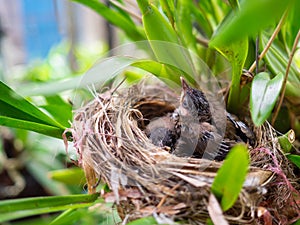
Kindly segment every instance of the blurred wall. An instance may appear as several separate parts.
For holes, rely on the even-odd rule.
[[[42,59],[46,57],[50,48],[64,40],[70,41],[72,45],[81,44],[89,45],[97,41],[107,42],[107,27],[106,23],[101,17],[91,10],[85,7],[67,0],[15,0],[11,1],[5,0],[0,0],[0,34],[3,33],[0,44],[0,57],[3,67],[2,69],[7,72],[14,67],[18,65],[23,65],[34,59],[40,58]]]

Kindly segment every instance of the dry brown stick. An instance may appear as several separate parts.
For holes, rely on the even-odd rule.
[[[286,88],[287,78],[288,80],[288,75],[291,65],[293,57],[296,51],[297,47],[300,37],[300,30],[299,30],[297,35],[293,44],[293,46],[289,59],[288,64],[286,70],[284,79],[281,93],[279,102],[276,108],[274,115],[272,119],[272,124],[273,126],[275,122],[279,112],[281,106],[283,101]]]
[[[157,206],[156,208],[158,209],[162,206],[166,199],[167,199],[168,195],[165,195],[161,200]],[[171,190],[172,191],[176,190],[181,184],[182,183],[178,183],[178,184],[174,186]]]
[[[265,47],[259,56],[258,59],[259,60],[263,58],[269,49],[272,43],[280,30],[287,15],[287,10],[286,10],[283,15],[275,29],[272,35],[267,43]],[[256,67],[257,60],[255,60],[251,66],[248,71],[252,73]]]
[[[198,43],[207,48],[208,48],[209,40],[204,38],[198,37],[196,37],[196,39],[197,43]]]
[[[134,12],[130,10],[120,3],[114,0],[109,0],[110,2],[119,8],[126,12],[130,15],[136,19],[140,22],[142,22],[142,20],[141,16]]]

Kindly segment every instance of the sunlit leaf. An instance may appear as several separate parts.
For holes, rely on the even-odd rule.
[[[251,89],[250,102],[250,108],[252,119],[255,125],[259,126],[265,122],[270,115],[273,109],[280,92],[282,85],[284,77],[281,73],[277,75],[271,80],[269,73],[263,72],[256,75],[253,80]]]
[[[211,46],[224,46],[236,41],[241,40],[250,36],[255,36],[263,29],[270,25],[272,25],[278,21],[283,14],[285,10],[289,7],[289,4],[295,2],[292,0],[288,0],[284,1],[278,0],[252,0],[250,1],[241,1],[240,6],[240,11],[232,10],[226,19],[226,21],[219,25],[218,29],[210,43]]]
[[[66,102],[58,95],[54,95],[52,96],[46,96],[45,98],[47,102],[47,104],[39,107],[45,108],[44,109],[48,112],[61,124],[67,127],[71,126],[70,125],[70,121],[72,120],[72,105]]]
[[[247,149],[245,145],[237,145],[231,149],[224,162],[222,166],[218,171],[211,188],[213,193],[219,200],[221,204],[223,211],[225,211],[232,207],[237,199],[247,175],[248,170],[249,166],[249,157]]]
[[[17,93],[2,82],[0,82],[0,115],[4,117],[8,117],[16,119],[25,120],[55,127],[63,128],[65,128],[53,119],[44,113],[35,106],[21,96],[17,94]]]

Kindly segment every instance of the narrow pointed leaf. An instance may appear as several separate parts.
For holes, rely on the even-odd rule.
[[[57,122],[39,109],[14,91],[2,82],[0,80],[0,114],[1,116],[15,118],[13,119],[27,120],[32,122],[41,123],[45,125],[51,125],[49,126],[64,128],[64,127]]]
[[[28,130],[43,134],[49,136],[62,139],[62,135],[65,129],[64,128],[56,127],[39,123],[29,121],[18,119],[2,116],[0,116],[0,125],[10,127]]]
[[[29,216],[53,212],[90,206],[98,197],[98,194],[88,195],[84,194],[82,195],[78,195],[47,197],[42,197],[28,198],[9,200],[5,200],[0,202],[0,212],[1,216],[0,218],[0,222],[3,222],[15,219],[22,218]]]

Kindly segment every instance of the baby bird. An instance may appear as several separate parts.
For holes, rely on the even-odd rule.
[[[159,147],[167,147],[171,148],[168,150],[171,150],[175,148],[175,146],[176,142],[179,137],[179,132],[175,130],[176,123],[176,119],[173,118],[171,113],[170,113],[166,115],[165,116],[153,119],[147,126],[145,130],[146,134],[153,144]]]
[[[185,80],[181,77],[182,90],[179,109],[175,110],[175,113],[179,113],[182,122],[177,123],[180,128],[175,130],[181,130],[180,138],[178,141],[174,154],[179,155],[187,155],[192,154],[193,157],[213,159],[219,161],[223,160],[234,145],[238,142],[244,142],[254,146],[255,138],[253,133],[243,122],[239,121],[237,117],[227,112],[226,113],[226,129],[224,138],[218,133],[218,129],[212,124],[213,120],[209,102],[202,91],[190,87]],[[191,147],[193,147],[194,152],[191,152]]]
[[[226,156],[230,150],[236,143],[241,142],[249,143],[250,145],[254,145],[255,139],[253,132],[242,122],[235,116],[227,112],[226,113],[226,126],[225,137],[222,137],[219,133],[218,129],[213,124],[213,119],[209,103],[206,97],[202,91],[190,87],[185,80],[181,77],[182,90],[179,107],[174,112],[150,121],[145,130],[146,134],[153,144],[160,147],[165,147],[169,148],[170,152],[178,156],[185,157],[205,158],[218,161],[222,161]]]

